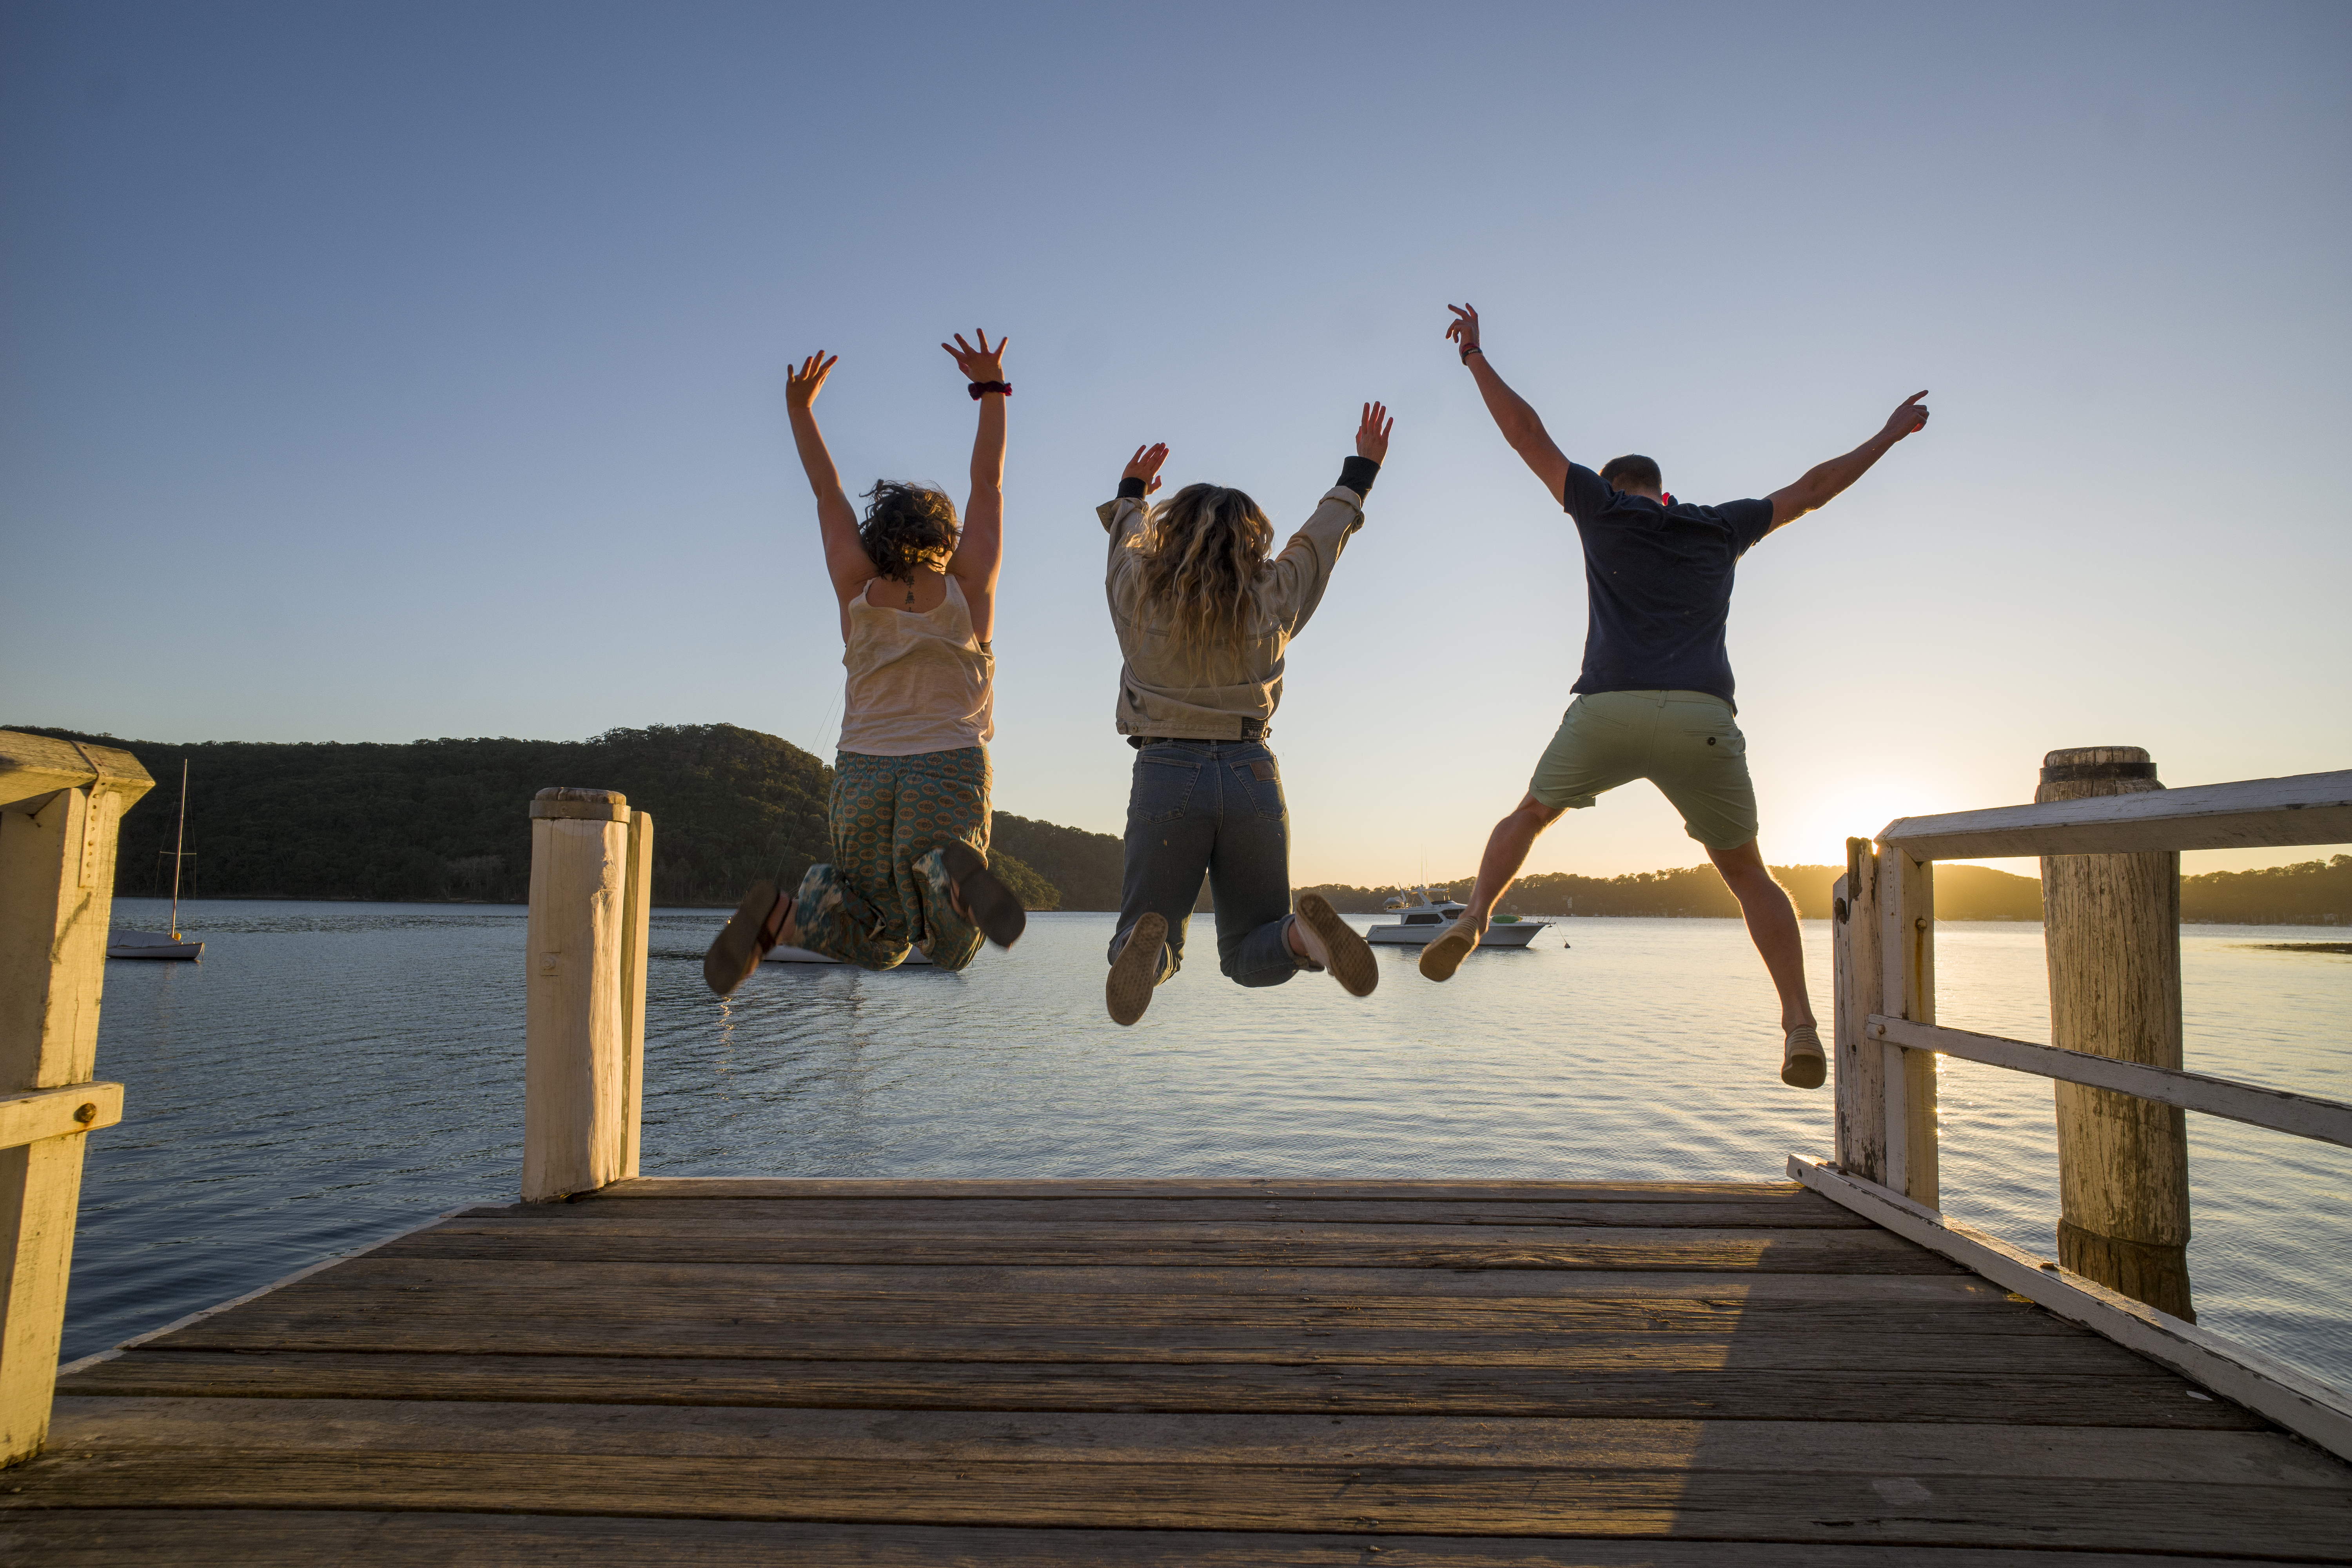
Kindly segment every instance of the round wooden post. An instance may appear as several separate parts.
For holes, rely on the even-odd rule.
[[[628,1089],[626,952],[632,924],[627,895],[631,811],[623,794],[604,790],[555,787],[541,790],[530,804],[532,855],[528,935],[530,970],[526,1026],[525,1149],[522,1197],[543,1202],[597,1188],[623,1175],[635,1140],[621,1126]]]
[[[2053,1044],[2060,1047],[2177,1069],[2183,1066],[2179,929],[2179,879],[2177,851],[2043,857],[2041,863]],[[2190,1229],[2184,1110],[2123,1093],[2062,1082],[2055,1085],[2062,1197],[2058,1246],[2061,1265],[2178,1317],[2193,1321],[2186,1254]],[[2035,799],[2049,802],[2162,789],[2148,752],[2137,747],[2088,747],[2048,752]]]

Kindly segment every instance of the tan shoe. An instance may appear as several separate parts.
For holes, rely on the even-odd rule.
[[[1109,1016],[1120,1026],[1131,1026],[1144,1015],[1158,983],[1169,925],[1163,915],[1149,911],[1139,918],[1112,964],[1106,981],[1105,1000]]]
[[[1423,948],[1418,965],[1422,975],[1433,981],[1444,981],[1450,978],[1468,954],[1476,949],[1482,932],[1465,918],[1457,919],[1446,931]]]
[[[1310,892],[1301,895],[1297,904],[1296,923],[1308,959],[1328,972],[1353,996],[1367,996],[1377,987],[1379,973],[1377,960],[1366,940],[1346,922],[1321,894]]]
[[[1781,1079],[1787,1085],[1802,1089],[1820,1088],[1825,1080],[1827,1069],[1825,1057],[1816,1026],[1806,1026],[1789,1031],[1786,1037]]]

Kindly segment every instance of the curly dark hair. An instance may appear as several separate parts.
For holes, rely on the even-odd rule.
[[[937,488],[899,481],[880,480],[862,497],[869,502],[859,533],[861,544],[878,573],[887,579],[907,582],[917,568],[927,565],[941,569],[956,547],[961,530],[952,500]]]

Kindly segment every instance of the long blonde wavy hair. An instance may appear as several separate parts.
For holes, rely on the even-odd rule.
[[[1274,536],[1272,521],[1247,494],[1230,488],[1198,482],[1150,508],[1142,535],[1140,586],[1143,600],[1166,619],[1177,647],[1198,661],[1215,650],[1238,649],[1248,637],[1248,592],[1266,569]]]

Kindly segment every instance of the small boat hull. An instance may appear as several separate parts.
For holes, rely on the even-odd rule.
[[[165,933],[118,931],[110,933],[107,952],[109,958],[175,961],[194,961],[200,958],[205,944],[201,941],[188,941]]]
[[[826,964],[840,964],[843,961],[800,947],[780,944],[764,956],[762,963],[788,963]],[[919,949],[911,949],[899,966],[929,966],[933,962]]]
[[[1453,928],[1450,922],[1414,925],[1396,924],[1373,925],[1364,932],[1367,942],[1374,944],[1419,946],[1427,944]],[[1512,923],[1490,925],[1480,940],[1480,948],[1514,949],[1528,947],[1549,922],[1524,921]]]

